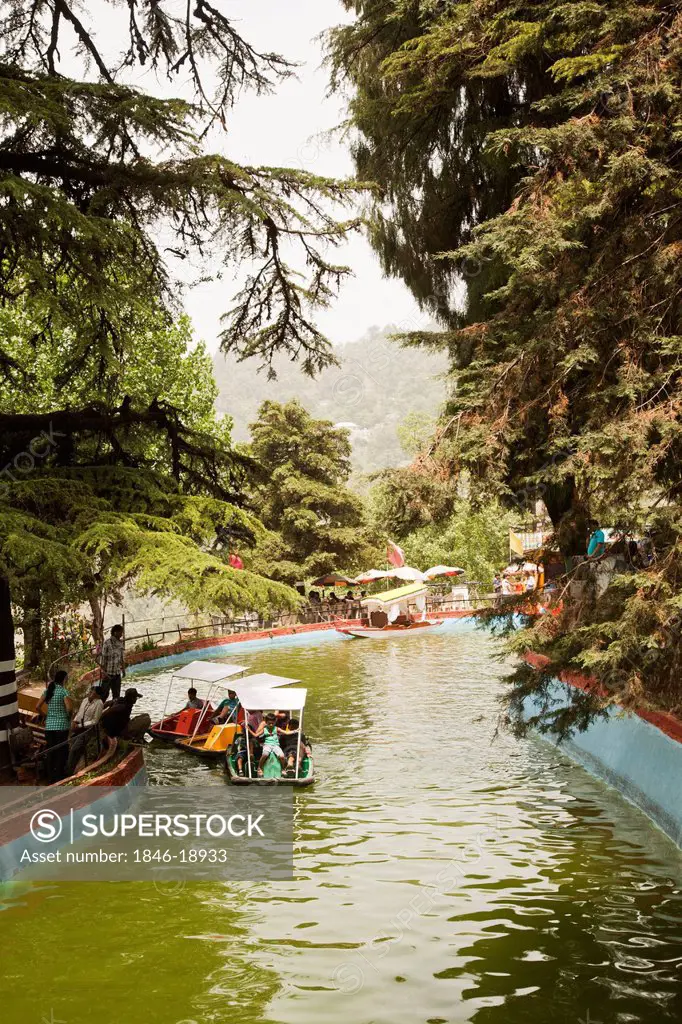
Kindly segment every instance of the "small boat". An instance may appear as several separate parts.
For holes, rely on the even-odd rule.
[[[349,637],[378,640],[392,639],[400,639],[429,631],[443,624],[439,621],[431,621],[426,618],[426,598],[427,588],[422,583],[416,582],[396,589],[369,596],[361,601],[361,605],[366,608],[369,615],[369,626],[336,626],[337,631]]]
[[[412,623],[406,625],[389,625],[377,628],[369,627],[336,627],[337,631],[354,638],[380,640],[404,638],[408,636],[413,636],[418,633],[422,633],[430,628],[434,628],[442,625],[442,621],[424,621]]]
[[[243,674],[247,670],[242,666],[198,661],[194,661],[175,672],[171,676],[163,714],[160,720],[152,725],[149,731],[157,739],[173,742],[179,739],[194,737],[201,732],[208,732],[210,728],[209,723],[215,712],[210,700],[212,692],[216,686],[226,687],[226,680]],[[201,708],[185,708],[166,716],[166,712],[175,679],[181,679],[196,683],[208,683],[208,690]]]
[[[304,756],[300,758],[300,748],[297,743],[296,760],[292,774],[283,773],[279,759],[272,753],[264,767],[262,776],[258,776],[248,731],[242,726],[234,741],[226,751],[225,760],[229,781],[236,785],[290,785],[296,787],[305,787],[311,785],[315,780],[313,757],[308,744]],[[306,700],[307,690],[303,688],[282,690],[266,689],[248,691],[242,687],[237,687],[237,695],[245,712],[281,710],[296,711],[299,717],[299,730],[302,734],[303,722],[303,712]],[[244,775],[239,774],[237,766],[237,755],[246,753],[246,770]]]
[[[239,726],[236,718],[244,716],[240,713],[236,716],[231,716],[223,723],[212,724],[210,720],[201,732],[197,730],[189,736],[175,740],[175,745],[184,750],[209,761],[219,761],[224,758],[227,748],[233,743]],[[270,690],[296,683],[300,680],[277,676],[269,673],[259,673],[242,678],[239,685],[242,692],[250,691],[256,688]]]

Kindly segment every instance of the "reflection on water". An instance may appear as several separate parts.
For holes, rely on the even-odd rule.
[[[292,883],[164,886],[113,883],[8,888],[1,923],[3,1021],[54,1020],[108,1024],[124,1017],[135,1024],[238,1021],[242,1024],[403,1024],[472,1021],[483,1024],[556,1021],[654,1021],[678,1019],[682,1005],[682,859],[674,846],[634,809],[547,744],[495,735],[501,668],[491,657],[492,641],[481,632],[450,631],[391,644],[342,640],[238,655],[249,668],[296,676],[310,689],[305,730],[313,737],[320,779],[313,788],[296,796],[296,880]],[[224,785],[223,773],[173,749],[154,746],[147,757],[154,782]],[[168,672],[134,677],[150,712],[163,709]]]

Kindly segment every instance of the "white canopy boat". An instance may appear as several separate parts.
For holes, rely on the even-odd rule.
[[[370,622],[368,627],[336,627],[339,632],[354,638],[381,639],[400,639],[430,630],[441,625],[441,621],[431,621],[426,618],[426,601],[427,587],[422,583],[415,582],[402,587],[367,597],[361,603],[368,611]]]

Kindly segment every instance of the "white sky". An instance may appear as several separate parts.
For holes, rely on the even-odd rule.
[[[242,94],[229,119],[227,133],[211,133],[210,146],[240,163],[296,167],[332,177],[352,177],[352,161],[345,145],[337,136],[332,142],[318,137],[341,123],[345,114],[342,96],[327,97],[328,73],[322,66],[323,52],[319,34],[348,18],[338,0],[215,0],[217,6],[231,19],[244,37],[261,52],[276,52],[301,65],[295,78],[278,85],[276,94],[258,97],[250,93]],[[369,243],[359,234],[327,254],[332,262],[352,267],[354,271],[329,309],[317,311],[316,321],[324,333],[336,344],[359,338],[372,326],[397,325],[407,330],[428,325],[406,287],[398,280],[385,278]],[[236,281],[228,271],[221,280],[196,285],[186,292],[185,305],[197,332],[213,352],[217,348],[220,316],[232,306],[231,300],[244,278],[244,267],[238,272]],[[114,26],[121,28],[122,4],[114,12],[109,3],[88,4],[89,22],[101,47],[107,52],[107,39],[114,53],[119,49]],[[131,77],[136,86],[163,95],[188,95],[181,79],[169,83],[167,79],[156,81],[149,73],[137,71]],[[62,52],[63,68],[69,73],[69,53]],[[172,272],[187,273],[187,268],[176,261]],[[352,217],[356,211],[342,211],[342,218]]]
[[[344,118],[343,97],[326,98],[328,75],[322,65],[322,44],[317,38],[324,30],[343,21],[347,14],[336,0],[224,0],[228,15],[237,20],[243,35],[263,51],[276,51],[301,65],[296,78],[278,86],[276,95],[261,97],[245,94],[239,101],[228,124],[227,153],[241,162],[292,166],[335,177],[353,176],[353,165],[343,141],[321,141],[318,136],[339,124]],[[425,321],[406,287],[398,280],[384,278],[378,261],[365,237],[357,236],[331,254],[333,261],[353,267],[354,277],[346,281],[332,307],[317,314],[317,323],[335,344],[361,337],[370,326],[413,321],[419,326]],[[225,283],[203,285],[189,292],[185,303],[199,334],[215,349],[219,316],[225,309]]]

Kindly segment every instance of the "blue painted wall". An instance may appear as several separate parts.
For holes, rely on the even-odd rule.
[[[589,771],[612,786],[649,816],[678,846],[682,847],[682,745],[636,715],[612,708],[607,719],[595,720],[585,732],[576,734],[558,746]],[[551,694],[558,707],[569,704],[571,688],[557,681]],[[525,710],[528,717],[539,712],[539,705],[532,697],[526,700]]]

